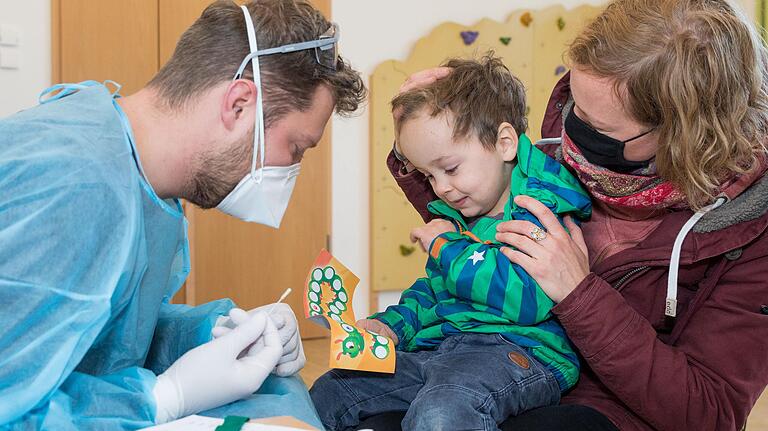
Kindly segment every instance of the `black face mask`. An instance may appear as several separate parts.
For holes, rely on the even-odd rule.
[[[651,129],[639,135],[624,141],[615,139],[599,132],[579,118],[573,108],[567,116],[564,124],[565,132],[572,141],[579,149],[584,157],[591,163],[619,173],[628,173],[639,169],[648,167],[651,159],[644,161],[629,161],[624,158],[624,152],[625,144],[644,136],[655,129]]]

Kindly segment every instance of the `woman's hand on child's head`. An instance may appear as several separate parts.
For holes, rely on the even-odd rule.
[[[436,81],[449,75],[452,69],[448,67],[436,67],[417,72],[411,75],[401,86],[398,92],[400,94],[418,88],[424,87]],[[402,111],[397,109],[393,111],[393,116],[395,124],[397,124]]]
[[[421,227],[413,229],[410,234],[411,242],[418,243],[422,250],[426,252],[436,237],[444,233],[456,231],[455,225],[451,222],[443,219],[435,219]]]
[[[497,228],[496,239],[515,248],[503,247],[502,252],[513,263],[520,265],[540,286],[545,293],[556,303],[560,302],[573,291],[590,272],[587,248],[581,230],[568,215],[564,220],[570,235],[560,223],[550,209],[536,199],[526,196],[516,196],[515,203],[531,212],[545,228],[545,234],[533,223],[522,220],[514,220],[500,223]]]
[[[442,67],[437,67],[423,70],[415,73],[408,77],[408,78],[400,88],[399,93],[407,92],[413,89],[423,87],[449,75],[452,69],[449,67],[440,66]]]
[[[398,338],[396,334],[385,324],[379,320],[371,319],[361,319],[356,322],[356,326],[361,329],[367,330],[386,337],[392,339],[395,345],[398,344]]]

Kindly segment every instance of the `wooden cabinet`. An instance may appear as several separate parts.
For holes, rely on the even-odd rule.
[[[318,251],[326,246],[331,224],[330,167],[330,123],[321,143],[306,154],[290,205],[279,230],[240,221],[214,210],[204,211],[187,204],[185,211],[190,222],[189,234],[191,246],[192,272],[183,291],[175,299],[193,305],[224,297],[232,298],[241,308],[247,309],[275,301],[287,287],[295,291],[284,301],[291,305],[299,318],[302,335],[306,338],[325,336],[328,332],[304,320],[301,296],[305,276]],[[128,95],[143,87],[171,55],[179,37],[210,2],[205,0],[113,0],[96,2],[89,0],[52,0],[52,80],[56,82],[77,82],[89,79],[101,81],[109,79],[122,84],[121,94]],[[330,16],[330,0],[317,0],[313,2],[326,16]]]

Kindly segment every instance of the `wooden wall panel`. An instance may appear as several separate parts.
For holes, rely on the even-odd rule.
[[[138,90],[148,82],[158,69],[158,23],[157,0],[92,1],[88,0],[65,0],[54,6],[52,13],[59,12],[58,26],[60,38],[56,41],[58,58],[54,58],[54,72],[62,82],[77,82],[90,79],[99,81],[112,80],[122,84],[121,94],[129,94]]]

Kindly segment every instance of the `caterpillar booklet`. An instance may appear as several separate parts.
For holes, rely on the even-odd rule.
[[[356,320],[352,308],[352,297],[360,279],[328,252],[324,248],[315,261],[306,279],[303,298],[305,317],[331,330],[329,366],[335,368],[388,373],[393,373],[395,368],[395,346],[391,339],[367,330],[359,328],[355,325]]]

